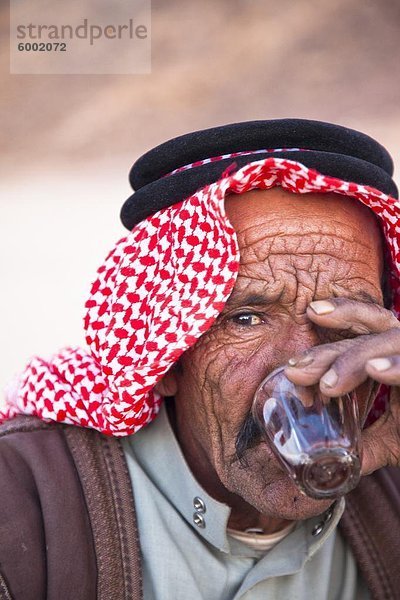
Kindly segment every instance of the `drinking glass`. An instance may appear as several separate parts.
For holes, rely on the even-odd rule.
[[[356,394],[353,392],[337,398],[329,398],[323,395],[318,385],[302,386],[292,383],[284,374],[284,367],[280,367],[271,373],[261,384],[255,393],[253,405],[253,415],[263,434],[281,463],[302,492],[313,498],[335,498],[348,492],[356,486],[360,477],[361,449],[361,435]]]

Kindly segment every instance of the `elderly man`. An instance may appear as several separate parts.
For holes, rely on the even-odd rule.
[[[87,303],[85,326],[90,353],[69,347],[48,361],[33,359],[10,393],[0,432],[0,597],[21,600],[47,598],[159,599],[358,598],[399,598],[400,422],[398,388],[400,381],[400,328],[396,316],[400,308],[398,206],[390,156],[376,141],[353,130],[301,119],[242,123],[189,134],[161,145],[138,160],[130,175],[135,194],[123,205],[122,221],[131,232],[117,244],[101,267]],[[347,497],[319,501],[301,493],[261,436],[251,411],[254,394],[262,379],[282,364],[289,379],[305,386],[316,384],[331,398],[356,390],[361,423],[370,420],[363,434],[362,481]]]

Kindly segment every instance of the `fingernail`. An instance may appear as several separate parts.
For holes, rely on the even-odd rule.
[[[292,367],[294,367],[301,368],[309,365],[313,362],[314,358],[313,356],[306,356],[301,358],[302,357],[298,358],[293,357],[288,360],[288,365]]]
[[[388,369],[392,366],[392,363],[390,359],[386,358],[374,358],[376,359],[371,359],[367,361],[367,364],[371,366],[378,371],[384,371]]]
[[[325,300],[320,300],[322,301],[316,301],[310,302],[309,306],[311,307],[314,312],[318,315],[322,315],[332,313],[335,309],[335,305],[330,302]]]
[[[337,383],[338,379],[338,375],[332,368],[325,373],[321,379],[321,381],[325,386],[330,387],[334,387]]]

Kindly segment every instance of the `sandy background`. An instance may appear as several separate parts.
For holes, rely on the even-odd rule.
[[[400,170],[400,35],[400,4],[395,0],[269,1],[243,0],[187,2],[153,0],[152,15],[152,74],[136,76],[25,76],[8,74],[8,12],[3,2],[0,9],[1,51],[0,119],[2,157],[0,179],[1,209],[0,231],[1,281],[0,309],[2,346],[0,366],[0,389],[32,354],[48,355],[65,344],[81,344],[83,340],[81,320],[85,298],[96,269],[111,246],[124,232],[118,217],[121,204],[130,193],[127,176],[131,164],[143,151],[169,138],[194,129],[242,120],[288,117],[302,117],[332,121],[360,129],[380,140],[391,152]],[[75,9],[84,12],[82,1]]]

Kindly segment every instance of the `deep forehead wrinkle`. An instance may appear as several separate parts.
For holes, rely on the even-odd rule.
[[[299,224],[298,219],[295,224],[293,218],[292,223],[285,221],[284,226],[280,227],[279,224],[274,221],[259,223],[253,225],[242,229],[238,233],[238,239],[243,242],[240,245],[244,248],[264,243],[277,248],[284,246],[292,240],[297,246],[301,245],[305,249],[313,244],[316,252],[318,251],[314,244],[337,247],[347,243],[353,244],[356,242],[359,247],[372,251],[374,240],[370,240],[366,236],[363,240],[360,235],[360,231],[339,221],[338,222],[332,221],[328,224],[321,222],[316,228],[315,223],[311,226],[306,222]]]
[[[256,227],[257,231],[250,228],[244,232],[240,232],[238,239],[240,250],[240,265],[242,274],[264,278],[263,265],[267,261],[271,269],[279,255],[287,256],[294,268],[308,272],[325,270],[324,264],[339,276],[351,276],[352,266],[359,264],[370,265],[371,269],[377,264],[380,272],[382,268],[381,251],[374,238],[368,239],[367,235],[363,240],[359,229],[351,238],[342,234],[342,229],[338,227],[336,231],[334,223],[330,225],[329,230],[322,231],[314,227],[314,231],[303,233],[297,224],[295,231],[286,231],[277,235],[264,226]],[[337,266],[333,269],[330,265],[332,261],[339,261]],[[251,230],[251,235],[245,233]]]

